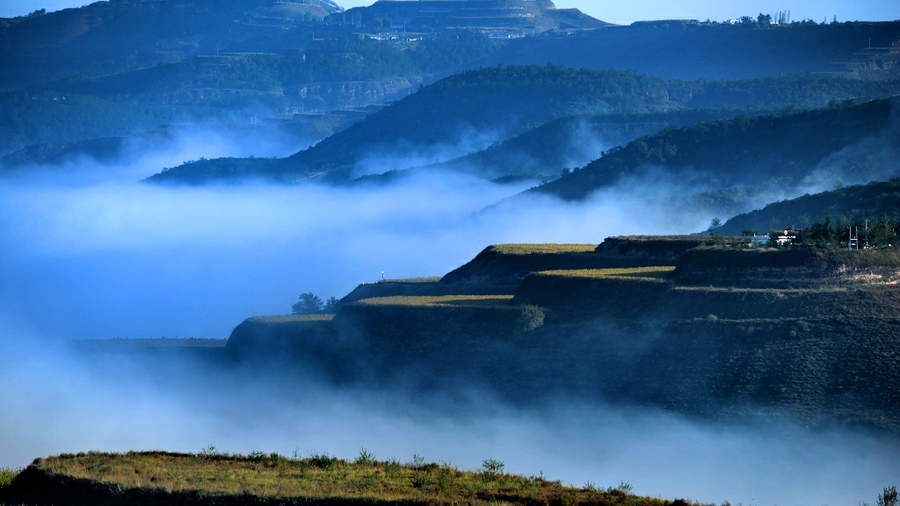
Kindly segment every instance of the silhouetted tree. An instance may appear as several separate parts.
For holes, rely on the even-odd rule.
[[[322,312],[324,306],[322,300],[316,295],[310,292],[299,294],[299,301],[292,306],[292,314],[313,314]]]
[[[335,313],[338,307],[339,301],[336,297],[332,296],[325,302],[324,309],[324,313]]]

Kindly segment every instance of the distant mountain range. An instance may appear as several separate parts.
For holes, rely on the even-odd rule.
[[[233,131],[272,131],[291,139],[298,151],[288,158],[205,159],[165,169],[148,179],[155,182],[202,184],[209,181],[254,178],[282,182],[313,181],[334,184],[378,183],[425,171],[460,171],[500,182],[527,179],[543,183],[530,192],[577,200],[631,177],[645,177],[650,167],[689,185],[679,204],[730,216],[800,192],[896,176],[888,161],[898,152],[886,98],[900,95],[900,22],[818,24],[810,21],[780,25],[750,21],[735,25],[693,20],[666,20],[615,26],[545,0],[469,0],[379,1],[370,6],[347,9],[327,0],[114,0],[53,12],[0,20],[0,164],[7,170],[26,170],[38,164],[61,165],[84,156],[106,163],[122,158],[130,138],[159,143],[173,142],[170,125],[204,124]]]
[[[671,79],[744,79],[792,74],[825,73],[872,80],[900,78],[897,45],[900,22],[823,24],[797,23],[786,26],[734,26],[692,21],[665,21],[614,26],[570,9],[556,9],[552,2],[519,0],[379,1],[370,6],[345,10],[333,2],[317,0],[276,1],[272,0],[115,0],[95,2],[80,8],[0,20],[0,155],[40,143],[72,143],[96,138],[119,137],[173,123],[200,122],[254,123],[260,118],[293,124],[286,128],[317,141],[344,128],[365,114],[351,114],[336,122],[333,111],[384,105],[456,72],[500,64],[562,64],[572,67],[630,70]]]

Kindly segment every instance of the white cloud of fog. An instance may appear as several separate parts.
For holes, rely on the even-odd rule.
[[[363,447],[381,459],[395,457],[407,462],[417,453],[430,461],[449,461],[463,469],[477,469],[487,457],[505,462],[510,473],[543,476],[580,487],[589,481],[604,488],[625,481],[634,484],[635,493],[716,503],[811,505],[869,502],[896,477],[897,441],[862,434],[831,432],[803,433],[792,427],[732,428],[683,421],[655,411],[567,404],[564,400],[543,410],[514,410],[485,397],[444,410],[386,391],[332,390],[304,381],[266,383],[257,373],[241,374],[231,370],[205,370],[199,363],[172,361],[161,369],[158,361],[122,357],[80,362],[52,342],[46,342],[6,319],[0,319],[0,334],[18,339],[0,341],[0,364],[6,372],[0,395],[0,466],[23,466],[37,456],[92,450],[116,451],[161,449],[194,452],[213,444],[220,452],[245,453],[256,450],[303,455],[322,452],[352,460]]]
[[[113,162],[99,162],[88,155],[64,157],[47,166],[26,166],[12,168],[12,177],[25,175],[31,184],[39,182],[54,185],[87,185],[112,182],[133,182],[155,174],[163,168],[174,167],[186,161],[207,158],[256,156],[261,157],[283,157],[308,147],[313,140],[281,130],[277,126],[265,124],[257,125],[206,125],[185,124],[168,126],[164,129],[145,132],[126,137],[116,153],[104,153]]]
[[[701,229],[710,218],[681,215],[668,208],[660,190],[634,186],[613,189],[586,203],[568,205],[547,199],[473,217],[473,213],[525,188],[493,185],[464,175],[422,174],[393,186],[373,188],[284,187],[263,185],[194,187],[162,187],[134,182],[134,165],[98,167],[87,165],[64,177],[59,169],[33,172],[32,176],[5,180],[0,190],[0,270],[6,282],[0,287],[0,303],[31,321],[43,332],[65,338],[96,337],[224,337],[246,316],[286,312],[302,291],[314,291],[324,297],[345,295],[359,283],[377,280],[383,270],[389,278],[443,274],[470,259],[486,245],[501,242],[599,242],[608,235],[631,233],[662,233]],[[84,173],[91,170],[104,173],[106,181],[91,181]],[[138,160],[156,159],[152,154]]]
[[[70,451],[152,449],[195,451],[212,444],[224,451],[326,452],[351,459],[364,447],[381,458],[395,456],[408,462],[413,453],[475,469],[485,457],[504,460],[512,473],[539,474],[580,486],[588,480],[605,487],[629,480],[641,494],[754,504],[814,504],[871,500],[892,477],[896,444],[854,434],[767,434],[756,431],[699,426],[656,413],[560,404],[545,411],[516,411],[486,399],[474,400],[461,411],[433,409],[388,392],[333,391],[299,381],[286,391],[193,362],[83,361],[70,357],[62,342],[74,338],[147,337],[227,337],[232,327],[248,316],[286,312],[301,291],[340,296],[361,282],[387,277],[440,275],[467,261],[488,244],[507,242],[599,242],[608,235],[683,232],[703,228],[710,217],[683,214],[670,206],[662,188],[631,181],[577,205],[540,197],[477,212],[523,188],[493,185],[463,176],[422,175],[396,185],[378,188],[275,187],[263,185],[170,188],[134,183],[135,164],[84,169],[71,178],[45,173],[3,181],[0,190],[0,401],[0,466],[23,466],[36,457]]]
[[[393,170],[402,170],[442,163],[459,157],[485,149],[493,143],[506,137],[505,133],[491,130],[476,131],[472,126],[461,128],[454,141],[414,146],[402,139],[392,150],[382,149],[373,152],[359,160],[353,174],[354,177],[376,174],[381,174]]]

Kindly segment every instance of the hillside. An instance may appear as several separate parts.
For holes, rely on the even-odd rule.
[[[284,6],[268,0],[234,1],[201,0],[194,2],[163,1],[133,2],[114,0],[91,3],[82,7],[47,13],[37,12],[32,16],[4,20],[0,28],[0,88],[22,87],[72,76],[99,77],[181,60],[202,54],[271,49],[259,47],[263,40],[286,46],[292,42],[282,30],[252,22],[268,14],[278,15],[285,20],[321,18],[338,10],[331,2],[300,3],[292,6]]]
[[[865,251],[750,248],[745,238],[697,236],[651,237],[611,237],[599,245],[500,245],[487,248],[472,261],[435,282],[411,283],[405,294],[402,281],[364,286],[344,298],[336,315],[300,324],[253,318],[237,326],[226,347],[238,360],[259,363],[285,356],[285,367],[314,372],[325,380],[445,394],[473,387],[514,404],[528,405],[566,397],[580,402],[654,406],[684,416],[746,424],[755,419],[794,421],[808,427],[859,426],[895,434],[900,430],[900,376],[896,370],[879,366],[885,356],[892,356],[900,343],[897,315],[899,263],[895,249]]]
[[[689,109],[638,114],[621,113],[569,116],[550,121],[519,135],[491,145],[485,149],[444,162],[400,171],[394,170],[382,175],[374,175],[358,178],[358,182],[370,184],[376,181],[391,181],[403,175],[420,173],[426,171],[455,171],[472,174],[502,182],[524,179],[539,180],[552,180],[573,168],[580,167],[600,157],[603,151],[610,147],[625,144],[636,138],[654,134],[670,126],[683,126],[698,122],[737,116],[747,110],[719,109]]]
[[[516,0],[482,0],[465,2],[442,0],[420,0],[414,3],[381,0],[369,6],[350,9],[345,13],[333,14],[329,19],[336,21],[355,20],[358,28],[371,31],[383,31],[393,28],[394,34],[431,34],[448,30],[467,29],[479,30],[495,38],[508,38],[539,34],[551,30],[586,30],[602,28],[610,24],[589,17],[576,9],[559,9],[549,0],[532,1]]]
[[[710,94],[718,79],[746,79],[767,76],[834,74],[869,80],[898,79],[897,23],[844,23],[825,25],[802,21],[785,26],[726,26],[713,23],[654,22],[616,28],[571,9],[555,9],[551,1],[385,1],[345,11],[331,1],[158,0],[135,2],[112,0],[49,13],[39,9],[30,15],[0,21],[0,156],[38,143],[76,143],[106,137],[121,137],[175,123],[255,123],[259,119],[297,120],[305,141],[322,139],[348,125],[352,120],[335,127],[330,112],[390,103],[429,83],[459,71],[500,64],[562,64],[574,67],[636,71],[665,78],[712,80]],[[821,105],[830,98],[876,98],[887,94],[847,91],[800,101],[776,94],[776,99],[737,87],[712,102],[718,105],[692,104],[687,107],[764,107]],[[306,170],[291,164],[287,172]]]
[[[121,136],[175,122],[254,122],[257,117],[285,119],[299,113],[309,122],[309,113],[325,114],[334,110],[383,104],[404,96],[418,85],[466,68],[496,49],[501,42],[494,30],[533,34],[565,25],[573,30],[606,25],[578,12],[557,11],[551,2],[510,1],[498,2],[381,2],[347,12],[329,0],[310,0],[301,2],[214,0],[158,0],[135,2],[112,0],[49,13],[40,9],[27,16],[0,20],[0,109],[3,113],[0,132],[0,155],[38,143],[72,143],[99,137]],[[423,12],[440,13],[420,35],[408,31]]]
[[[247,163],[245,177],[260,177],[281,181],[316,179],[340,183],[363,173],[382,173],[452,159],[463,153],[481,150],[491,144],[526,132],[555,119],[575,115],[661,112],[689,108],[721,109],[732,103],[744,109],[775,109],[787,107],[818,107],[848,97],[863,96],[873,98],[900,92],[899,81],[879,82],[820,77],[790,77],[721,83],[670,81],[629,72],[576,69],[548,65],[543,67],[493,67],[459,73],[428,86],[310,148],[278,162],[260,168]],[[150,178],[154,182],[174,181],[195,182],[233,177],[231,172],[217,170],[214,162],[200,165],[187,164],[169,169]],[[408,153],[413,160],[401,166]],[[390,164],[378,165],[380,159],[390,160]]]
[[[501,502],[512,505],[544,504],[562,506],[573,501],[588,506],[672,506],[689,506],[695,503],[682,500],[673,501],[631,494],[630,487],[576,488],[535,476],[527,477],[506,472],[504,463],[486,458],[481,469],[472,471],[458,469],[448,463],[426,463],[417,459],[410,463],[402,463],[395,459],[380,461],[363,449],[354,461],[338,459],[326,453],[288,457],[275,453],[253,452],[248,455],[220,454],[213,449],[196,454],[161,452],[130,452],[123,454],[92,452],[40,458],[16,475],[9,487],[0,486],[0,500],[14,504],[59,505],[90,504],[100,506],[116,504],[149,505],[169,504],[210,505],[287,505],[318,504],[334,506],[413,506],[466,504],[474,506],[485,506]]]
[[[715,231],[725,234],[735,234],[745,230],[753,230],[764,232],[772,229],[802,228],[812,226],[816,219],[824,219],[828,216],[848,222],[857,222],[867,218],[874,222],[887,215],[892,223],[900,222],[900,179],[894,178],[887,181],[873,181],[864,185],[854,185],[773,203],[759,209],[732,217]]]
[[[557,196],[569,200],[585,199],[597,189],[614,186],[627,177],[640,178],[652,173],[697,190],[682,192],[679,204],[729,215],[747,211],[753,201],[771,201],[785,194],[798,193],[808,186],[830,186],[837,182],[856,183],[893,177],[900,140],[891,114],[897,99],[884,99],[859,104],[850,102],[823,109],[752,117],[744,116],[665,130],[655,135],[638,139],[626,145],[609,150],[602,157],[579,170],[529,191]]]
[[[835,73],[870,79],[897,79],[900,75],[898,40],[900,36],[900,21],[876,23],[860,22],[817,24],[808,20],[781,26],[730,25],[688,20],[662,20],[632,24],[626,27],[611,27],[562,36],[550,31],[539,37],[517,40],[485,58],[483,64],[543,64],[548,61],[575,67],[629,69],[666,78],[724,80],[810,73]]]

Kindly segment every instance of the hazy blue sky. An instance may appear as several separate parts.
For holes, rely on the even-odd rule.
[[[819,22],[825,19],[830,20],[836,15],[839,21],[852,20],[900,20],[900,0],[736,0],[727,1],[715,0],[631,0],[627,2],[607,0],[554,0],[559,8],[576,7],[598,19],[619,24],[627,24],[637,20],[684,18],[723,20],[741,16],[775,12],[790,9],[794,20],[809,18]],[[51,10],[80,6],[91,2],[84,0],[1,0],[0,5],[0,16],[7,17],[26,14],[40,8]],[[372,4],[373,0],[337,0],[337,3],[347,8]]]

